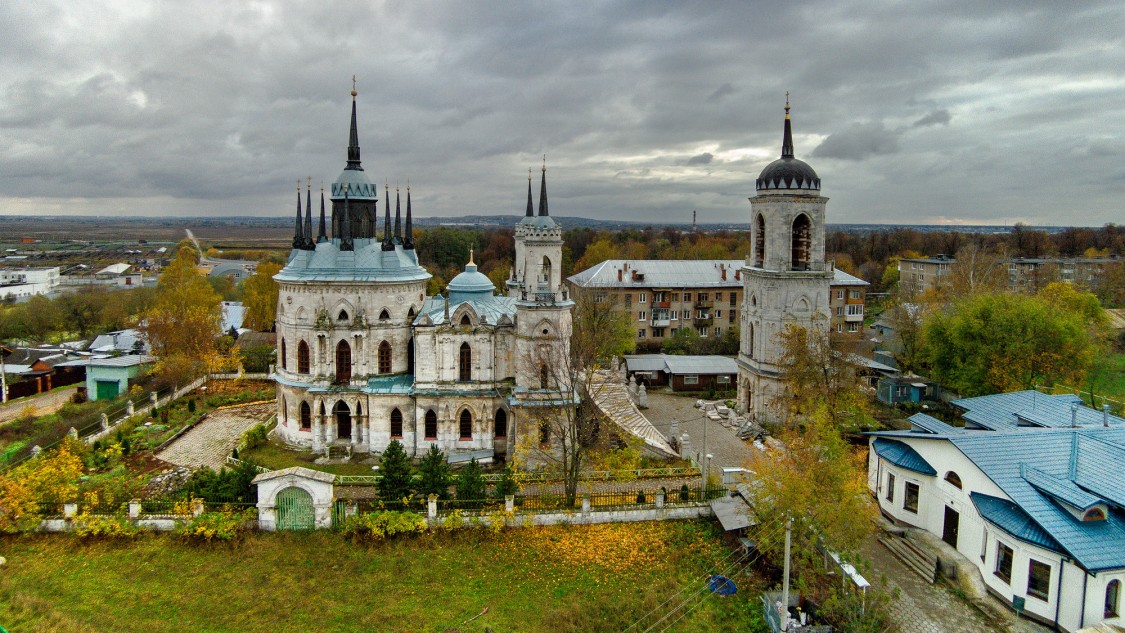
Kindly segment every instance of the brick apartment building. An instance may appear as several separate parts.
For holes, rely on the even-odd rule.
[[[1009,287],[1013,289],[1035,291],[1054,280],[1091,286],[1098,277],[1103,274],[1107,266],[1121,263],[1122,259],[1109,257],[1091,258],[1063,257],[1042,257],[1038,258],[1013,258],[1006,261]],[[932,257],[901,259],[898,264],[900,286],[916,293],[943,287],[949,280],[949,276],[957,264],[956,259],[947,255],[940,254]]]

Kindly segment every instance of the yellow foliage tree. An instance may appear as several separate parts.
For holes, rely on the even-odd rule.
[[[259,264],[254,275],[248,278],[243,284],[243,302],[246,310],[245,327],[260,331],[268,331],[273,328],[276,316],[279,292],[279,285],[273,278],[283,267],[279,264],[267,261]]]
[[[158,358],[157,373],[168,384],[181,384],[224,364],[215,346],[221,323],[221,299],[202,274],[196,270],[192,249],[181,248],[176,257],[160,276],[153,304],[145,313],[141,327]]]
[[[40,520],[39,502],[61,503],[76,501],[78,490],[77,482],[83,471],[83,464],[70,440],[65,440],[54,452],[29,461],[0,476],[0,532],[14,532],[33,529]]]

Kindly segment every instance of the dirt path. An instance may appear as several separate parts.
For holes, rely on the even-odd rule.
[[[77,389],[77,385],[58,389],[39,395],[22,398],[0,405],[0,424],[13,420],[21,416],[28,407],[32,407],[36,415],[45,415],[55,412],[72,399]]]

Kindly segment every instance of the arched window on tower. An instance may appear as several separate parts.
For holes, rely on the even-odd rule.
[[[459,354],[459,376],[458,380],[464,382],[472,381],[472,350],[468,343],[461,343]]]
[[[409,374],[413,374],[415,369],[415,361],[414,338],[412,337],[408,340],[407,347],[407,371]]]
[[[346,340],[341,340],[336,347],[336,365],[335,382],[339,384],[350,382],[352,369],[351,348]]]
[[[465,313],[461,318],[460,323],[461,326],[471,326],[472,324],[470,317]]]
[[[756,219],[754,233],[754,265],[759,268],[763,268],[765,259],[765,223],[763,214],[759,214]]]
[[[379,320],[382,321],[386,321],[390,319],[390,317],[389,313],[386,309],[382,309],[379,315]]]
[[[391,373],[392,369],[392,353],[390,343],[384,340],[380,344],[378,350],[378,372],[381,374]]]
[[[286,340],[282,337],[280,347],[280,364],[282,369],[287,369],[287,351]]]
[[[549,372],[546,364],[540,365],[539,374],[540,389],[547,389],[549,382]]]
[[[302,402],[300,406],[300,430],[309,430],[311,427],[311,408],[307,402]]]
[[[747,353],[750,358],[755,358],[754,343],[755,329],[753,323],[749,324],[747,339]]]
[[[349,317],[347,311],[342,309],[338,314],[337,320],[341,322],[347,321]]]
[[[460,415],[459,422],[459,438],[462,440],[472,440],[472,415],[468,409],[463,409]]]
[[[550,284],[552,280],[552,265],[550,259],[545,255],[542,262],[540,283],[546,284]]]
[[[507,435],[507,412],[503,409],[498,409],[495,415],[494,424],[494,436],[497,438],[505,438]]]
[[[392,438],[401,438],[403,435],[403,417],[401,411],[397,408],[392,410],[390,417],[390,433]]]
[[[310,374],[310,354],[308,344],[303,340],[299,342],[297,353],[297,372],[301,374]]]
[[[437,440],[437,414],[432,410],[428,410],[425,415],[424,422],[424,431],[425,439],[430,440]]]
[[[791,270],[809,270],[811,251],[811,223],[807,215],[802,213],[797,216],[793,223],[791,239],[792,246],[791,253]]]

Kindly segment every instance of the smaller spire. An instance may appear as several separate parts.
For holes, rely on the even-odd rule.
[[[320,216],[319,229],[317,241],[319,243],[327,241],[326,228],[326,217],[325,202],[323,182],[322,181],[320,188]]]
[[[405,233],[405,249],[414,249],[414,243],[412,227],[411,192],[411,189],[408,180],[407,193],[407,207]]]
[[[470,245],[469,259],[468,266],[473,266],[475,267],[476,265],[474,261],[474,254],[473,247],[474,246]]]
[[[389,185],[385,181],[385,214],[382,247],[383,251],[393,250],[393,246],[390,219],[390,208]]]
[[[398,244],[402,244],[401,237],[402,237],[401,230],[401,215],[400,194],[398,186],[396,186],[396,206],[395,213],[394,236],[394,242]]]
[[[526,217],[534,217],[534,211],[532,197],[532,168],[529,167],[528,172],[528,191],[526,213]]]
[[[546,159],[544,154],[541,178],[541,188],[538,213],[539,216],[549,216],[548,209],[546,183],[545,177],[546,171]]]
[[[311,175],[308,179],[306,196],[305,217],[303,232],[303,248],[307,250],[311,250],[314,244],[313,240],[312,225],[311,185]]]
[[[786,94],[785,115],[782,154],[782,158],[794,158],[794,148],[791,123],[789,111],[790,111],[789,94],[787,91]]]
[[[298,249],[302,247],[303,243],[302,219],[302,214],[300,190],[300,180],[297,178],[297,206],[295,226],[295,231],[293,241],[293,248]]]

